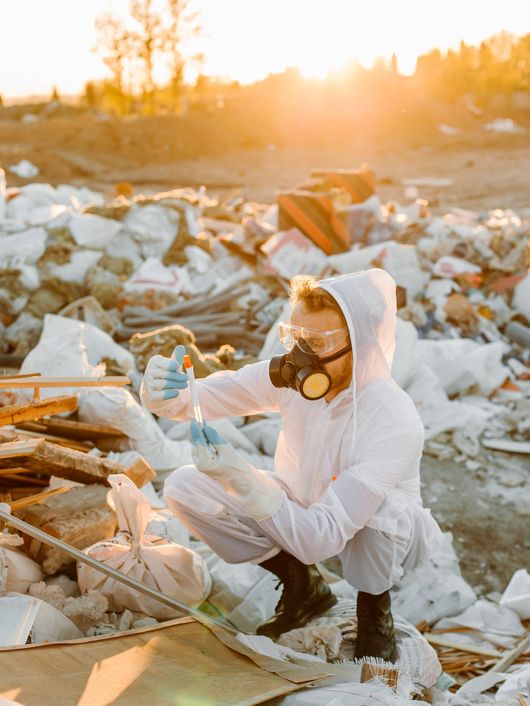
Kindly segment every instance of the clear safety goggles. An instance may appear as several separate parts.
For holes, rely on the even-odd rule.
[[[321,330],[293,325],[288,321],[282,321],[277,324],[280,341],[288,352],[297,344],[302,351],[307,352],[314,352],[318,357],[335,350],[339,344],[347,342],[349,334],[347,327],[327,330]]]

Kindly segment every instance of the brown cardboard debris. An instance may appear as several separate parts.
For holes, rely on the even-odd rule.
[[[281,662],[286,672],[283,678],[271,672],[278,660],[268,659],[269,665],[260,668],[248,657],[226,646],[201,623],[184,617],[153,628],[145,628],[125,634],[71,641],[65,643],[2,649],[3,676],[0,696],[15,695],[26,706],[45,706],[50,693],[54,694],[54,706],[100,706],[111,703],[115,706],[128,706],[132,703],[155,703],[159,706],[173,706],[177,701],[201,704],[214,703],[218,706],[252,706],[292,692],[322,677],[322,670],[313,666],[301,667]],[[57,675],[60,675],[61,688],[57,689]],[[291,678],[298,679],[300,683],[292,683]]]
[[[459,327],[463,333],[469,334],[473,334],[477,332],[479,327],[479,318],[473,306],[466,296],[460,293],[453,293],[448,298],[445,304],[444,308],[448,322]]]

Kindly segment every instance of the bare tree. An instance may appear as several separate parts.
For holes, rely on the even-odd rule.
[[[120,20],[108,13],[96,18],[95,27],[98,34],[98,42],[96,50],[102,54],[103,62],[111,73],[112,78],[110,82],[113,91],[117,97],[120,108],[123,109],[124,89],[124,79],[127,62],[130,56],[130,35]]]
[[[191,39],[201,34],[200,14],[191,10],[192,0],[167,0],[167,8],[168,22],[164,32],[164,50],[169,59],[168,64],[170,72],[170,86],[172,98],[173,109],[176,109],[180,101],[186,66],[194,64],[199,65],[203,59],[202,53],[187,53],[186,48]]]
[[[139,59],[143,65],[144,75],[142,90],[149,112],[153,112],[153,103],[155,86],[154,79],[154,65],[157,54],[164,49],[164,29],[162,16],[155,8],[154,0],[130,0],[130,14],[139,26],[138,30],[131,32],[131,40],[135,58]]]

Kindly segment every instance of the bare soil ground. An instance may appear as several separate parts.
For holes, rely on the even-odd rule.
[[[487,119],[462,121],[462,135],[447,137],[439,134],[435,125],[409,125],[395,137],[388,131],[379,139],[367,129],[361,134],[352,126],[351,133],[342,126],[341,136],[326,133],[325,139],[313,133],[296,134],[296,117],[291,116],[290,133],[271,123],[254,124],[255,112],[241,119],[192,114],[185,119],[168,117],[99,120],[87,115],[57,117],[30,124],[0,119],[0,166],[6,167],[27,158],[41,168],[37,181],[91,186],[114,196],[116,182],[130,181],[136,192],[154,192],[178,187],[205,185],[210,193],[222,196],[237,192],[248,199],[272,202],[277,189],[292,186],[305,178],[313,167],[355,168],[365,161],[375,169],[380,185],[377,191],[383,200],[395,199],[405,202],[402,178],[429,176],[453,179],[450,186],[419,190],[439,214],[453,207],[479,210],[498,208],[530,211],[530,133],[515,135],[487,133],[482,126]],[[444,529],[452,531],[465,578],[482,593],[503,590],[515,569],[528,565],[529,533],[530,462],[527,455],[507,459],[518,467],[522,481],[508,488],[501,482],[507,469],[493,460],[485,471],[471,472],[457,463],[423,458],[423,496]],[[8,173],[9,186],[27,183]],[[456,124],[448,114],[444,122]]]

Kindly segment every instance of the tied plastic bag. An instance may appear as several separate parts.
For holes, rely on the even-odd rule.
[[[211,579],[205,563],[201,557],[193,551],[177,544],[154,536],[144,534],[150,513],[150,501],[123,473],[109,476],[111,487],[109,502],[115,509],[120,530],[114,539],[96,543],[84,551],[90,556],[182,602],[194,607],[200,605],[209,594],[211,587]],[[78,563],[78,582],[81,591],[98,590],[108,598],[110,610],[121,612],[125,609],[144,613],[158,619],[170,619],[180,616],[180,612],[130,588],[82,563]]]

